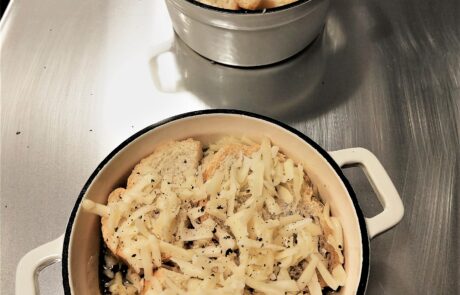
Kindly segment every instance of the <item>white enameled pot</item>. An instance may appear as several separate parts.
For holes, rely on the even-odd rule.
[[[99,294],[98,268],[100,245],[100,221],[98,217],[82,210],[80,205],[83,198],[88,198],[97,202],[106,203],[108,195],[113,189],[125,184],[127,177],[136,163],[149,154],[160,144],[166,141],[183,139],[192,137],[206,143],[224,135],[245,136],[258,140],[266,136],[286,154],[304,166],[306,171],[318,189],[323,200],[330,203],[332,214],[338,217],[342,224],[344,233],[344,245],[345,269],[348,275],[345,287],[341,288],[339,294],[361,294],[365,292],[369,273],[369,239],[387,230],[395,225],[402,219],[404,211],[403,204],[390,178],[376,157],[366,149],[356,148],[327,152],[305,135],[286,125],[269,118],[254,114],[235,110],[207,110],[178,115],[143,129],[126,140],[104,159],[91,176],[83,188],[72,211],[65,234],[57,239],[39,247],[26,254],[19,262],[16,275],[16,295],[34,294],[36,287],[36,275],[42,268],[57,261],[62,260],[63,287],[66,294]],[[345,165],[358,165],[362,167],[373,187],[384,209],[380,214],[371,218],[364,218],[352,188],[343,174],[340,167]]]
[[[293,56],[309,45],[319,33],[324,25],[329,4],[329,0],[299,0],[290,4],[279,7],[254,11],[221,9],[192,0],[165,0],[175,32],[184,42],[199,54],[214,61],[229,65],[247,67],[260,66],[278,62]]]

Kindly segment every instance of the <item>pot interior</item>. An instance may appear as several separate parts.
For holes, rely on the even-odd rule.
[[[322,154],[327,154],[313,142],[309,143],[299,136],[279,125],[262,119],[242,114],[228,113],[209,113],[205,112],[178,118],[149,127],[130,138],[118,147],[112,154],[108,156],[91,177],[82,192],[82,196],[98,202],[105,203],[110,192],[117,187],[125,186],[126,180],[135,164],[153,151],[159,144],[172,140],[179,140],[192,137],[206,143],[213,141],[217,138],[230,135],[239,136],[245,136],[260,141],[264,135],[269,137],[274,145],[279,146],[282,151],[297,162],[302,164],[313,182],[317,186],[323,201],[330,203],[332,214],[338,217],[342,224],[344,235],[344,246],[345,268],[348,275],[346,285],[341,289],[339,294],[355,294],[358,287],[364,288],[367,278],[368,257],[363,258],[363,244],[367,250],[368,242],[360,210],[355,208],[349,191],[340,177],[341,173],[335,164],[331,165]],[[71,228],[69,244],[63,245],[68,248],[68,260],[64,260],[63,267],[68,269],[70,290],[74,294],[99,294],[98,270],[100,237],[99,232],[100,222],[99,217],[83,211],[79,206],[75,218],[68,223]],[[363,264],[366,272],[362,275]],[[361,227],[357,212],[361,219]]]

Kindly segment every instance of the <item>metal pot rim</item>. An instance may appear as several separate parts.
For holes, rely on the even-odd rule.
[[[285,130],[294,134],[316,150],[330,165],[335,171],[346,188],[353,205],[354,211],[358,220],[361,238],[362,254],[362,267],[357,289],[355,294],[365,294],[368,281],[370,266],[370,241],[364,216],[359,204],[355,193],[352,187],[343,173],[342,170],[330,155],[323,148],[310,138],[296,129],[286,124],[269,117],[249,112],[232,109],[210,109],[206,110],[194,111],[173,116],[151,125],[139,131],[127,139],[115,148],[97,167],[91,175],[83,187],[77,199],[73,208],[66,228],[63,246],[62,259],[62,273],[64,292],[67,295],[71,295],[70,277],[69,270],[69,255],[70,241],[75,220],[83,198],[86,192],[104,166],[117,154],[129,144],[146,133],[159,127],[177,120],[190,117],[217,114],[233,114],[245,116],[262,120],[277,125]]]

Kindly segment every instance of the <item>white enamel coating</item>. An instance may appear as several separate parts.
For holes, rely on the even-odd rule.
[[[16,282],[15,291],[17,295],[39,294],[39,290],[37,282],[37,278],[40,271],[48,266],[61,260],[64,237],[63,235],[52,241],[42,245],[32,250],[22,257],[18,264],[16,274]]]
[[[368,234],[371,239],[381,233],[389,229],[399,223],[403,217],[404,213],[404,209],[402,201],[394,185],[386,171],[380,162],[373,153],[363,148],[352,148],[331,152],[329,153],[340,167],[351,165],[358,165],[362,167],[380,202],[384,209],[380,214],[370,218],[366,218],[366,223]]]

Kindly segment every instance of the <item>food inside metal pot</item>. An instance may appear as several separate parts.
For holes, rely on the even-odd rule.
[[[203,148],[202,143],[193,139],[170,142],[159,147],[150,155],[137,164],[128,179],[126,188],[117,188],[110,194],[106,206],[89,200],[83,200],[83,208],[101,216],[101,229],[106,249],[100,261],[104,293],[111,294],[316,294],[323,294],[327,288],[336,290],[345,284],[346,276],[344,267],[342,227],[338,219],[330,215],[329,204],[322,204],[319,194],[301,165],[296,163],[265,139],[260,143],[247,139],[225,137]]]
[[[242,9],[251,10],[271,8],[283,6],[295,2],[299,0],[197,0],[200,2],[208,5],[226,9],[237,10]]]

